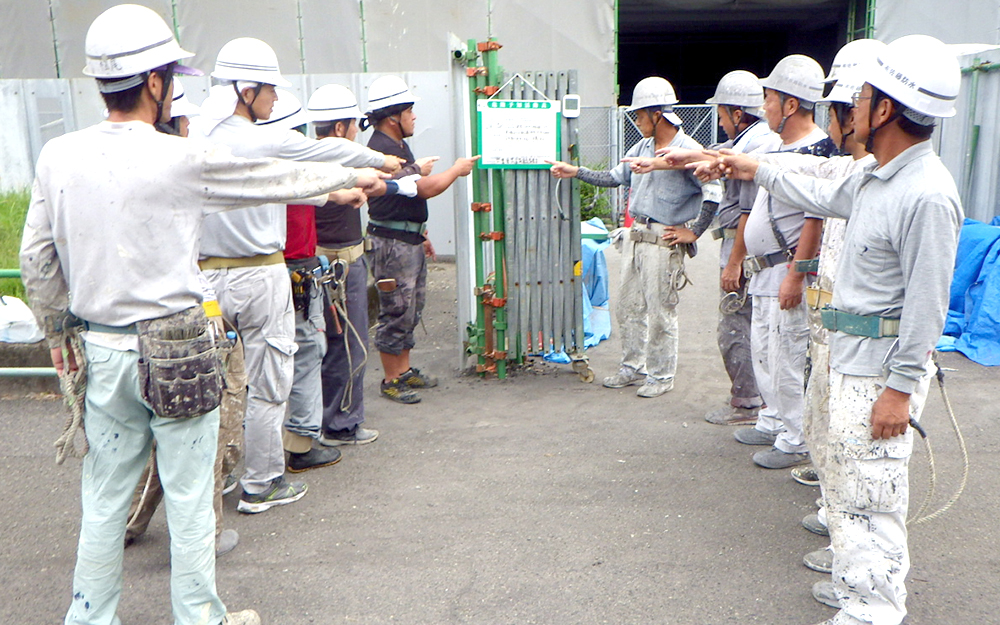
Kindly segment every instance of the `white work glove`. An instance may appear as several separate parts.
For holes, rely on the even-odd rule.
[[[398,195],[409,197],[415,197],[417,194],[417,190],[416,181],[421,178],[420,174],[413,174],[394,180],[398,186],[397,196]]]
[[[622,227],[614,230],[609,233],[609,238],[615,250],[620,252],[625,238],[629,230],[630,229]]]

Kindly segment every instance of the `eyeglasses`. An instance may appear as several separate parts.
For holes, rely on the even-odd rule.
[[[859,92],[854,93],[851,98],[852,106],[856,108],[858,107],[860,101],[865,100],[869,100],[873,98],[873,96],[862,96],[860,90]]]

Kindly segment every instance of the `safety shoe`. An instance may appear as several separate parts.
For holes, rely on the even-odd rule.
[[[335,447],[345,445],[363,445],[371,443],[375,441],[380,433],[376,430],[363,428],[358,426],[352,429],[335,431],[328,435],[324,433],[320,435],[319,444],[329,447]]]
[[[612,376],[605,377],[603,381],[603,387],[617,389],[644,382],[647,377],[630,368],[626,367],[621,367],[618,373]]]
[[[805,516],[802,521],[802,526],[809,531],[820,536],[829,536],[829,528],[821,522],[818,514],[814,513]]]
[[[729,426],[751,426],[756,424],[759,408],[744,408],[727,406],[710,412],[704,416],[706,421],[711,424]]]
[[[754,428],[743,428],[734,432],[734,438],[739,442],[748,445],[763,445],[772,446],[776,440],[778,434],[772,434],[763,432]]]
[[[399,376],[400,381],[405,383],[412,388],[432,388],[438,386],[438,378],[421,372],[419,369],[412,367]]]
[[[753,462],[762,468],[771,469],[784,469],[810,462],[810,458],[808,453],[791,453],[783,451],[773,446],[768,450],[763,450],[758,452],[753,455]]]
[[[216,556],[217,558],[235,549],[239,541],[239,535],[235,529],[225,529],[216,537]]]
[[[636,396],[644,398],[654,398],[662,395],[672,390],[674,386],[673,378],[669,378],[665,380],[658,380],[647,376],[645,383],[637,390]]]
[[[816,601],[833,608],[840,609],[840,602],[836,594],[833,582],[829,580],[823,580],[815,583],[812,588],[812,594]]]
[[[792,478],[798,483],[809,486],[819,486],[820,482],[818,473],[813,465],[795,467],[791,471]]]
[[[313,469],[332,465],[338,463],[342,458],[341,452],[337,449],[325,447],[314,447],[307,452],[301,453],[289,453],[289,457],[287,467],[290,472],[298,473]]]
[[[820,509],[824,507],[824,504],[823,497],[819,497],[814,501],[816,508]]]
[[[222,491],[222,495],[226,495],[234,491],[238,485],[239,481],[237,477],[232,474],[230,474],[225,477],[224,481],[224,485]]]
[[[227,613],[222,621],[222,625],[261,625],[261,619],[258,613],[253,610],[246,610],[234,613]]]
[[[301,482],[288,482],[282,475],[273,479],[269,488],[260,494],[251,494],[243,491],[237,510],[242,513],[251,514],[261,513],[273,507],[292,503],[299,500],[306,494],[307,486]]]
[[[383,380],[380,385],[380,395],[390,400],[405,404],[414,404],[421,401],[419,394],[411,387],[399,378],[395,378],[387,382]]]
[[[833,553],[830,546],[823,549],[814,551],[807,554],[803,557],[803,564],[809,569],[823,573],[832,573],[833,561]]]

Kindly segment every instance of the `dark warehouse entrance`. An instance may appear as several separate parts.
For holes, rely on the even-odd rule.
[[[737,0],[619,0],[619,52],[618,75],[620,104],[629,104],[635,83],[647,76],[657,75],[667,78],[674,86],[682,104],[704,103],[713,93],[718,80],[729,70],[746,69],[763,78],[783,56],[797,53],[811,56],[828,70],[836,52],[848,39],[848,22],[852,12],[852,0],[753,0],[749,2]]]

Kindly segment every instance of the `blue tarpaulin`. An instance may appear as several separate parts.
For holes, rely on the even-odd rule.
[[[949,309],[943,335],[937,346],[939,351],[958,351],[979,364],[990,366],[1000,365],[1000,226],[1000,216],[988,224],[969,219],[965,220],[961,233],[950,294]]]
[[[596,217],[581,224],[581,234],[585,236],[582,241],[582,273],[584,340],[584,348],[591,348],[611,336],[611,319],[608,304],[609,299],[607,262],[603,251],[609,246],[608,230],[602,221]],[[545,353],[545,360],[556,363],[569,364],[571,358],[563,351]]]

